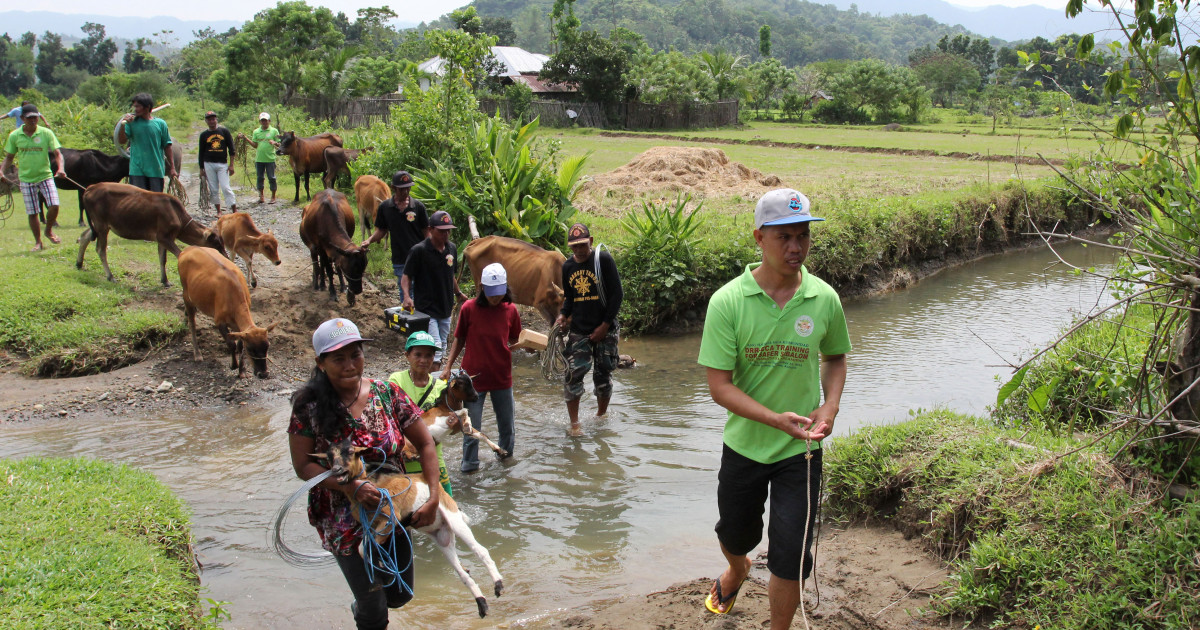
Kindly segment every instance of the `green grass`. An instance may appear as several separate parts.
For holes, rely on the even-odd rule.
[[[160,286],[156,244],[109,237],[108,260],[117,281],[111,284],[105,278],[94,244],[88,248],[82,271],[74,267],[79,245],[75,242],[84,229],[73,227],[79,212],[75,193],[61,194],[62,206],[59,222],[65,226],[55,230],[64,242],[54,246],[43,236],[44,251],[32,253],[33,240],[19,195],[14,197],[15,209],[0,229],[0,317],[0,347],[9,362],[19,363],[26,372],[44,375],[74,375],[102,371],[134,362],[153,348],[180,335],[185,327],[180,312],[165,311],[153,304],[179,290],[174,257],[168,255],[167,270],[174,287],[166,290]]]
[[[175,629],[203,628],[198,600],[199,580],[192,567],[187,506],[149,473],[99,461],[31,458],[19,461],[0,460],[0,629],[74,629],[78,628]]]
[[[986,621],[994,627],[1093,628],[1185,628],[1200,624],[1200,573],[1195,552],[1200,546],[1200,507],[1196,504],[1168,505],[1153,500],[1160,489],[1135,471],[1118,471],[1108,464],[1110,453],[1071,438],[998,429],[982,420],[936,411],[902,424],[873,427],[834,442],[826,456],[827,512],[839,519],[893,522],[906,533],[921,537],[929,549],[950,561],[954,572],[933,606],[938,613]],[[1035,449],[1013,448],[1006,440],[1023,440]],[[1079,452],[1057,461],[1052,456],[1076,448]]]
[[[957,159],[946,157],[872,153],[831,152],[823,150],[779,148],[750,145],[730,145],[648,138],[606,137],[573,130],[549,130],[545,136],[560,141],[564,155],[575,155],[592,152],[587,164],[587,175],[606,173],[626,164],[651,147],[670,145],[721,149],[733,161],[781,179],[783,185],[803,191],[818,206],[835,207],[845,201],[880,197],[925,195],[954,191],[973,186],[999,186],[1013,178],[1035,179],[1054,175],[1049,167]],[[584,191],[576,203],[591,213],[606,216],[622,216],[628,209],[640,207],[640,201],[675,195],[666,189],[639,191],[614,190],[610,192]],[[705,206],[714,213],[743,213],[756,200],[735,195],[707,197]]]

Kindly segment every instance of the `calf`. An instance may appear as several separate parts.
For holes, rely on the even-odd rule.
[[[178,255],[178,266],[186,315],[193,345],[195,362],[201,360],[197,338],[195,317],[197,310],[211,317],[231,354],[231,369],[237,369],[239,378],[245,378],[244,354],[248,350],[256,377],[264,378],[268,377],[267,354],[269,344],[267,335],[277,324],[264,328],[256,326],[250,312],[250,297],[244,276],[233,263],[215,250],[207,247],[187,247]]]
[[[435,401],[434,406],[422,413],[421,418],[428,428],[435,442],[441,444],[450,436],[459,433],[482,441],[502,458],[508,457],[509,453],[471,425],[469,416],[462,412],[464,402],[475,402],[478,398],[478,392],[474,389],[472,378],[463,371],[456,371]],[[416,460],[419,455],[413,446],[406,442],[402,455],[405,461]]]
[[[335,134],[326,132],[315,136],[304,138],[296,136],[295,132],[290,131],[282,133],[279,137],[279,146],[275,153],[288,156],[290,165],[295,179],[296,193],[294,203],[299,203],[300,176],[304,175],[304,187],[309,200],[313,199],[309,188],[309,175],[313,173],[325,173],[326,167],[323,151],[328,146],[342,147],[342,138]]]
[[[355,162],[362,154],[375,150],[373,146],[362,149],[346,149],[336,146],[327,146],[323,152],[326,167],[325,174],[322,180],[325,188],[334,188],[339,175],[344,173],[348,179],[352,177],[348,164]]]
[[[265,234],[258,231],[249,214],[242,212],[238,212],[219,217],[212,229],[219,234],[227,249],[230,260],[235,260],[235,256],[241,256],[245,262],[250,281],[250,286],[256,288],[257,280],[252,268],[252,261],[254,253],[260,253],[276,265],[281,264],[278,252],[278,242],[272,230]]]
[[[354,189],[358,211],[364,226],[364,235],[369,235],[373,229],[375,219],[379,205],[391,197],[390,187],[379,177],[372,175],[364,175],[355,180]]]
[[[157,241],[162,285],[169,286],[165,270],[166,254],[169,250],[178,257],[180,252],[174,241],[181,240],[187,244],[208,247],[224,253],[224,244],[218,234],[198,223],[188,214],[179,200],[169,194],[145,191],[131,185],[116,183],[100,183],[90,186],[82,197],[89,228],[79,237],[80,247],[76,263],[77,268],[82,269],[84,255],[89,243],[94,240],[104,270],[109,281],[116,281],[107,263],[107,240],[110,230],[125,239]]]
[[[567,260],[562,253],[554,250],[546,250],[521,240],[498,236],[489,236],[472,241],[462,254],[478,287],[483,268],[492,263],[502,263],[507,273],[508,286],[516,303],[535,307],[548,323],[553,323],[563,303],[564,293],[557,283],[561,280],[563,263]]]
[[[313,290],[321,290],[328,277],[330,300],[337,302],[333,273],[335,266],[342,289],[346,291],[348,304],[354,306],[356,294],[362,294],[362,281],[367,265],[367,249],[362,249],[350,239],[354,235],[355,218],[352,209],[345,195],[333,190],[323,190],[304,208],[300,225],[301,240],[310,250],[313,268]]]
[[[367,475],[360,453],[368,449],[352,446],[348,438],[338,443],[332,444],[328,453],[312,455],[328,465],[336,481],[343,485],[360,478],[367,478],[375,486],[389,493],[396,513],[394,525],[390,527],[392,511],[387,501],[383,501],[380,515],[371,523],[363,523],[364,527],[369,527],[379,543],[385,542],[395,526],[403,526],[414,512],[431,498],[431,490],[421,475],[406,475],[378,470]],[[495,596],[500,596],[503,589],[502,578],[487,549],[477,542],[468,524],[466,516],[462,514],[453,498],[445,492],[440,492],[437,515],[433,523],[417,530],[431,536],[436,545],[474,597],[480,618],[485,617],[488,611],[488,604],[480,589],[460,562],[455,542],[456,536],[464,541],[487,570],[493,582]],[[351,498],[351,514],[359,514],[359,503]]]

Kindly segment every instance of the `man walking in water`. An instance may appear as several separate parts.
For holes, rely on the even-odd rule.
[[[580,400],[584,392],[583,380],[589,370],[593,370],[594,388],[598,406],[597,416],[605,416],[612,393],[611,375],[618,362],[618,314],[623,298],[623,291],[614,259],[605,251],[593,251],[593,240],[586,225],[576,222],[568,232],[568,243],[573,255],[564,262],[562,270],[563,305],[555,324],[556,329],[569,326],[569,334],[564,352],[568,361],[564,389],[570,423],[569,435],[578,437],[582,433],[579,417]]]
[[[717,579],[705,601],[706,608],[717,615],[728,613],[751,567],[750,553],[762,539],[764,504],[769,495],[771,503],[768,543],[769,594],[772,630],[789,629],[801,597],[802,582],[812,571],[814,557],[810,554],[821,480],[821,440],[831,434],[846,378],[846,353],[852,349],[838,293],[803,267],[811,244],[810,224],[821,219],[811,216],[809,199],[794,189],[768,191],[756,204],[754,239],[762,251],[762,263],[748,265],[744,273],[718,290],[710,299],[698,360],[706,369],[711,398],[728,411],[717,493],[719,517],[715,530],[728,567]]]

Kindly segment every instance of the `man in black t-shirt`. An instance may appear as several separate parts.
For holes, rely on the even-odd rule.
[[[221,211],[221,193],[233,212],[237,212],[235,196],[229,179],[234,173],[233,161],[236,156],[236,150],[231,133],[224,127],[218,125],[218,118],[216,112],[208,111],[205,118],[208,129],[201,133],[199,139],[199,164],[202,178],[205,179],[218,216]]]
[[[402,281],[406,261],[412,247],[426,238],[429,234],[426,208],[422,202],[411,197],[410,190],[414,182],[410,174],[405,171],[397,171],[392,178],[392,186],[393,196],[379,205],[375,220],[375,231],[360,246],[364,248],[375,242],[382,240],[385,235],[390,235],[391,257],[393,267],[400,291],[400,298],[402,302],[406,299],[406,294]]]
[[[584,392],[583,379],[594,364],[593,379],[598,404],[597,417],[606,415],[612,392],[611,374],[618,362],[618,314],[623,298],[623,292],[614,259],[605,251],[592,250],[593,240],[586,225],[577,222],[568,232],[568,244],[574,255],[564,262],[562,270],[563,303],[555,328],[569,327],[568,341],[564,352],[569,360],[565,377],[564,392],[571,424],[570,433],[574,437],[582,434],[578,418],[580,399]]]
[[[449,241],[450,231],[455,227],[446,211],[437,211],[429,219],[429,237],[412,247],[406,260],[401,281],[401,293],[406,296],[403,301],[403,308],[410,310],[414,308],[430,316],[429,333],[439,345],[434,358],[434,369],[440,369],[441,357],[450,333],[450,321],[453,308],[453,298],[466,299],[457,284],[457,250],[455,244]]]

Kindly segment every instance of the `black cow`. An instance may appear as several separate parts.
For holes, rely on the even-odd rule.
[[[127,177],[129,169],[129,158],[120,156],[112,156],[93,149],[82,150],[62,148],[61,152],[63,157],[66,176],[72,181],[62,177],[55,177],[55,185],[60,190],[78,190],[79,206],[79,226],[85,226],[84,217],[83,196],[85,188],[95,183],[108,182],[118,183]]]

